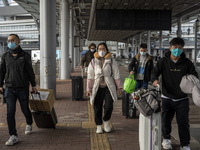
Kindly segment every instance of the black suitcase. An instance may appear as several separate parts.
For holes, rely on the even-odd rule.
[[[57,120],[57,118],[54,107],[51,112],[43,111],[33,111],[32,114],[35,121],[37,127],[40,128],[55,128],[56,126]]]
[[[53,107],[51,111],[32,111],[32,114],[35,121],[37,127],[40,128],[55,128],[56,126],[57,121],[58,123],[56,113],[54,108]],[[40,93],[39,92],[35,93],[38,94],[41,101]],[[32,98],[34,101],[33,93],[31,93]],[[37,109],[37,104],[36,107]],[[42,102],[41,104],[43,104]]]
[[[73,76],[71,77],[72,79],[72,100],[83,100],[83,89],[84,91],[83,84],[83,77],[81,76]]]
[[[123,91],[122,96],[122,115],[125,116],[127,117],[125,118],[136,118],[136,106],[135,108],[134,103],[133,99],[132,99],[130,94],[125,92],[126,91]]]

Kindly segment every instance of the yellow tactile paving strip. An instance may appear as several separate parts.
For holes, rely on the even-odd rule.
[[[109,142],[107,135],[108,134],[103,133],[105,134],[96,134],[96,126],[95,129],[90,128],[90,136],[91,146],[91,150],[111,150]],[[94,112],[92,106],[91,107],[89,100],[88,102],[88,117],[90,123],[92,123],[90,124],[94,126],[95,125],[94,122],[94,114],[93,116]]]

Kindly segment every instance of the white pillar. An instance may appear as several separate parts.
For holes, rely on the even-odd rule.
[[[177,19],[177,37],[181,37],[182,32],[181,27],[182,19],[183,18],[179,17]]]
[[[162,43],[163,39],[162,30],[160,30],[159,39],[159,52],[161,59],[163,56],[163,49],[162,51],[163,45],[163,41]]]
[[[116,58],[120,56],[119,45],[118,47],[118,42],[116,42]]]
[[[69,35],[70,39],[69,37],[69,47],[71,59],[71,71],[75,70],[74,69],[74,62],[75,64],[74,55],[74,24],[73,20],[74,16],[73,17],[74,13],[73,15],[73,9],[71,5],[70,12],[70,22]]]
[[[70,68],[69,51],[69,5],[68,0],[61,0],[60,4],[61,10],[60,9],[61,19],[61,79],[69,79],[70,77],[70,73],[71,69]]]
[[[147,45],[148,53],[151,54],[151,43],[150,39],[151,33],[152,32],[148,31],[147,36]]]
[[[40,52],[41,50],[40,59],[40,88],[43,89],[53,89],[56,94],[56,0],[41,0],[40,3]]]
[[[76,68],[77,64],[78,55],[77,57],[78,53],[77,52],[77,47],[74,46],[73,51],[74,49],[74,59],[73,57],[74,61],[74,68]],[[75,36],[76,34],[76,29],[77,28],[73,27],[74,33]]]

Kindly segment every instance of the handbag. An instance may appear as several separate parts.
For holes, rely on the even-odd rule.
[[[160,91],[158,91],[154,89],[150,90],[142,89],[141,90],[137,90],[139,91],[133,93],[132,95],[134,99],[134,103],[136,108],[137,108],[139,112],[143,114],[145,116],[149,116],[153,114],[151,113],[156,113],[161,111],[160,102],[161,102]]]
[[[123,88],[126,93],[133,93],[135,90],[136,85],[137,81],[134,79],[134,75],[130,75],[125,79],[124,83]]]

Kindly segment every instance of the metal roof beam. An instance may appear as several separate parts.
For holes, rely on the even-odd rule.
[[[20,6],[4,6],[6,7],[1,7],[0,12],[1,16],[14,16],[18,14],[25,14],[28,12],[26,11]]]

